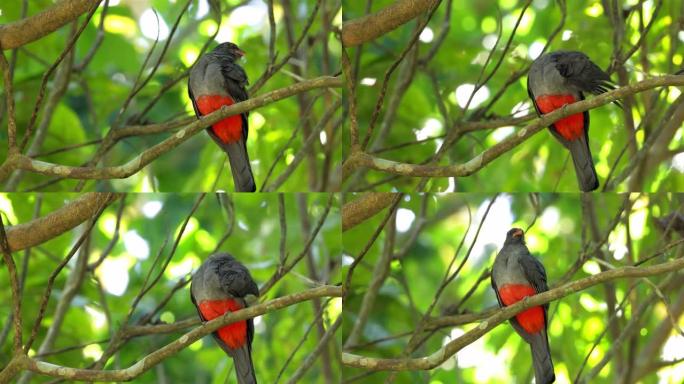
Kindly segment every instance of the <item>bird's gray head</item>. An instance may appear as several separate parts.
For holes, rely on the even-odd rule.
[[[524,232],[522,229],[518,228],[511,228],[507,233],[506,237],[505,244],[523,244],[525,243],[524,236]]]
[[[214,53],[219,55],[228,57],[234,61],[240,58],[245,55],[245,52],[240,49],[237,45],[231,42],[225,42],[218,45],[213,51]]]
[[[211,254],[209,257],[209,258],[214,259],[221,259],[231,261],[236,261],[235,257],[231,254],[226,252],[216,252],[218,253]]]

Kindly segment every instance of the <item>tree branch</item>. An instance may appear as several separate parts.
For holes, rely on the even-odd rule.
[[[374,39],[392,30],[409,21],[434,6],[439,0],[397,0],[394,4],[382,9],[375,13],[342,23],[342,42],[344,46],[349,47],[356,46]]]
[[[0,246],[4,261],[7,266],[9,277],[11,284],[12,314],[15,334],[14,335],[13,344],[14,352],[17,353],[17,352],[21,353],[22,339],[22,325],[21,306],[20,287],[15,264],[10,250],[3,220],[0,215]]]
[[[397,194],[388,192],[372,192],[364,194],[353,201],[346,203],[342,208],[342,228],[343,232],[348,230],[375,215],[393,202]]]
[[[342,363],[348,366],[374,370],[427,370],[435,368],[466,346],[478,339],[501,323],[528,308],[545,304],[568,295],[605,282],[628,277],[642,277],[655,275],[678,270],[684,268],[684,259],[680,258],[672,261],[648,267],[625,267],[604,272],[571,282],[550,290],[524,299],[510,306],[498,310],[495,314],[481,322],[480,325],[461,336],[451,341],[446,345],[430,355],[424,357],[400,359],[393,359],[371,358],[344,352],[342,354]]]
[[[14,153],[18,151],[16,139],[16,134],[17,130],[13,87],[10,68],[10,65],[6,59],[4,52],[0,51],[0,69],[2,69],[4,86],[6,95],[6,105],[8,117],[8,153]]]
[[[358,344],[369,317],[372,311],[379,292],[390,272],[394,254],[394,250],[396,235],[396,211],[394,211],[385,225],[385,239],[382,252],[373,269],[371,280],[368,285],[363,296],[360,307],[356,313],[356,320],[348,334],[344,343],[345,348]]]
[[[16,48],[41,38],[74,20],[91,9],[99,4],[103,0],[62,0],[49,8],[33,16],[4,25],[0,25],[0,49],[4,50]]]
[[[30,221],[26,223],[15,225],[7,228],[7,236],[11,252],[22,250],[40,244],[53,238],[77,226],[93,216],[104,205],[109,205],[123,195],[118,194],[93,192],[87,193],[68,203],[62,207],[42,217]]]
[[[314,350],[300,365],[298,369],[294,373],[292,377],[288,380],[286,384],[296,384],[313,364],[318,356],[322,353],[335,334],[342,322],[342,316],[340,315],[334,323],[330,327],[323,336]]]
[[[502,155],[523,142],[547,126],[565,117],[604,105],[629,95],[662,86],[679,86],[684,85],[684,76],[666,75],[645,80],[600,95],[590,99],[567,105],[541,117],[508,138],[489,148],[465,163],[446,166],[402,163],[373,156],[365,152],[352,148],[352,152],[343,165],[343,178],[347,178],[353,170],[363,167],[398,175],[416,177],[461,177],[471,175]]]
[[[128,381],[134,379],[165,359],[175,354],[205,336],[228,324],[266,314],[292,305],[319,297],[342,297],[342,287],[336,286],[322,286],[282,297],[263,303],[248,307],[235,312],[228,312],[224,315],[205,323],[181,336],[176,340],[138,360],[135,364],[125,369],[109,370],[99,370],[81,369],[59,366],[50,363],[38,361],[23,354],[15,355],[4,370],[0,374],[0,382],[8,382],[19,370],[26,369],[39,374],[72,380],[97,381]]]
[[[389,207],[387,213],[373,233],[364,247],[356,257],[349,267],[343,286],[345,291],[345,295],[348,294],[350,289],[353,275],[355,269],[363,259],[374,243],[380,234],[385,225],[392,216],[402,200],[403,194],[394,194],[392,202]]]
[[[277,270],[268,281],[261,286],[259,290],[261,296],[264,296],[277,282],[297,265],[308,253],[311,246],[316,239],[326,220],[334,202],[335,198],[335,194],[328,194],[328,199],[323,213],[322,213],[316,226],[304,245],[303,251],[289,263],[286,265],[279,266]]]
[[[105,179],[126,178],[134,174],[160,156],[178,146],[207,127],[227,117],[249,111],[297,94],[317,88],[338,87],[342,86],[342,79],[335,77],[323,76],[314,79],[301,82],[227,107],[223,107],[217,111],[203,117],[175,133],[174,135],[144,151],[133,159],[122,165],[98,168],[94,167],[80,167],[68,166],[35,160],[21,154],[10,155],[0,169],[0,181],[7,177],[15,168],[47,175],[79,179]]]

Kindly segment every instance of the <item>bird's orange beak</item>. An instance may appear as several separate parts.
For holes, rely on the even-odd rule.
[[[516,229],[512,234],[513,237],[515,238],[522,237],[524,235],[524,231],[521,229]]]

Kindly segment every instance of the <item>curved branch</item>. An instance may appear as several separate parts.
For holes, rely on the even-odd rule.
[[[107,179],[126,178],[134,174],[160,156],[178,146],[209,126],[227,117],[249,111],[309,90],[319,88],[338,87],[342,86],[342,80],[337,77],[324,76],[305,81],[226,107],[225,106],[178,131],[172,136],[146,150],[123,165],[98,168],[94,167],[81,167],[69,166],[45,162],[33,159],[21,154],[10,155],[5,163],[0,168],[0,181],[7,177],[15,169],[20,169],[37,173],[65,178],[84,179]]]
[[[342,228],[343,232],[348,230],[373,216],[391,204],[396,197],[397,193],[385,192],[372,192],[363,195],[353,201],[346,203],[342,208]]]
[[[4,25],[0,25],[0,49],[5,50],[19,47],[41,38],[74,20],[91,9],[99,4],[103,0],[62,0],[49,8],[33,16]]]
[[[105,205],[109,205],[123,195],[119,194],[91,192],[87,193],[68,203],[62,207],[42,217],[30,221],[26,223],[15,225],[7,228],[7,236],[11,252],[18,251],[35,246],[51,239],[75,227],[90,218]]]
[[[16,134],[17,130],[15,109],[14,94],[9,62],[7,60],[3,52],[0,49],[0,68],[3,73],[3,80],[6,96],[6,108],[8,116],[8,153],[16,153],[18,150],[16,140]]]
[[[311,354],[306,357],[286,383],[287,384],[294,384],[298,382],[313,364],[333,337],[342,323],[342,316],[340,316],[329,328],[320,340],[318,344]]]
[[[440,0],[398,0],[394,4],[382,9],[375,13],[342,23],[342,42],[345,47],[352,47],[370,41],[394,29],[416,17],[434,6]]]
[[[684,86],[684,76],[669,75],[647,79],[600,95],[590,99],[567,105],[541,117],[529,125],[519,130],[513,135],[486,150],[465,163],[443,166],[429,164],[425,165],[412,164],[393,161],[373,156],[357,149],[351,153],[343,165],[343,178],[348,177],[355,169],[363,167],[398,175],[416,177],[458,177],[469,176],[551,124],[567,116],[592,109],[636,93],[662,86]]]
[[[80,369],[60,366],[36,360],[23,354],[17,355],[10,362],[4,371],[0,372],[0,382],[6,382],[23,369],[27,369],[33,372],[49,376],[73,380],[96,381],[128,381],[137,377],[167,358],[177,353],[203,337],[226,325],[258,316],[318,297],[342,297],[342,287],[336,286],[322,286],[275,299],[265,303],[259,304],[234,312],[228,312],[224,315],[208,322],[184,334],[174,341],[140,359],[133,365],[125,369],[109,370],[102,370]]]
[[[9,276],[11,284],[11,293],[12,309],[11,316],[15,331],[13,342],[13,347],[15,352],[21,352],[22,348],[22,327],[21,304],[21,291],[19,279],[17,275],[17,269],[11,254],[2,217],[0,217],[0,247],[2,251],[3,260],[7,266]]]
[[[484,320],[476,327],[450,342],[442,348],[428,356],[415,358],[395,359],[373,358],[342,352],[342,363],[352,367],[374,370],[388,370],[392,371],[405,370],[428,370],[437,367],[460,350],[473,342],[503,322],[526,309],[544,304],[596,285],[621,278],[650,276],[678,270],[684,268],[684,257],[672,261],[648,267],[626,267],[607,271],[568,283],[561,286],[539,294],[525,298],[517,303],[499,310],[493,315]]]

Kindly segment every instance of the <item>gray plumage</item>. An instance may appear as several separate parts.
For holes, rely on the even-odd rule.
[[[600,94],[614,88],[609,76],[587,57],[584,53],[576,51],[557,51],[541,55],[535,60],[530,68],[528,76],[528,90],[536,96],[547,94],[572,94],[576,96],[583,92],[590,92],[594,94]]]
[[[595,190],[599,187],[598,177],[596,173],[590,148],[588,141],[588,136],[586,128],[584,136],[577,140],[571,140],[559,139],[568,150],[570,151],[577,180],[581,191],[588,192]],[[554,132],[554,136],[559,137],[559,135]],[[588,122],[588,113],[586,118]]]
[[[595,64],[582,52],[570,51],[558,51],[542,55],[534,61],[529,71],[527,85],[529,96],[532,100],[538,114],[543,115],[535,99],[541,96],[548,95],[572,95],[576,101],[585,99],[583,92],[599,94],[615,88],[611,82],[610,77]],[[576,140],[568,140],[559,134],[554,123],[549,128],[551,132],[571,153],[580,189],[585,192],[597,189],[599,185],[589,145],[588,135],[589,125],[589,111],[583,111],[584,135]]]
[[[496,257],[492,270],[491,283],[496,295],[498,303],[501,307],[505,306],[500,296],[498,287],[503,287],[509,284],[531,285],[537,294],[548,290],[546,272],[540,261],[530,254],[525,244],[523,231],[517,227],[508,231],[504,245]],[[516,332],[530,345],[536,384],[547,384],[555,381],[555,375],[548,342],[547,331],[548,322],[547,318],[548,304],[544,304],[543,308],[544,318],[544,328],[539,332],[533,334],[529,333],[520,325],[515,316],[509,320]]]
[[[259,291],[247,268],[228,253],[217,253],[207,258],[193,276],[191,287],[191,300],[197,308],[200,319],[206,321],[199,308],[198,304],[206,300],[220,300],[231,299],[239,303],[243,308],[248,306],[247,296],[251,295],[257,297],[259,296]],[[211,334],[219,345],[234,361],[239,384],[257,384],[251,356],[251,348],[254,332],[253,319],[247,319],[247,341],[241,348],[232,349],[221,340],[216,333]]]
[[[236,103],[249,99],[246,89],[248,82],[247,76],[243,68],[235,62],[241,57],[242,52],[235,44],[228,42],[219,45],[212,51],[200,57],[191,69],[188,81],[188,91],[196,116],[201,116],[196,103],[196,97],[207,95],[229,96]],[[247,150],[246,143],[248,135],[248,112],[241,114],[243,132],[239,141],[228,143],[223,143],[209,127],[207,131],[212,139],[227,153],[235,186],[236,192],[254,192],[256,188]]]

